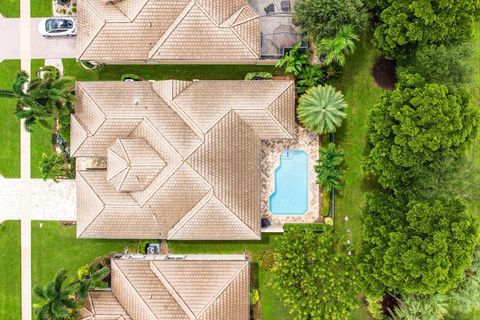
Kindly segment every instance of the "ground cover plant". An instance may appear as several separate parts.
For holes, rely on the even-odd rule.
[[[2,124],[2,137],[0,140],[0,148],[2,151],[0,154],[0,175],[6,178],[20,178],[20,124],[19,120],[15,118],[15,100],[0,97],[0,104],[1,108],[0,113],[0,120]],[[5,60],[0,63],[0,89],[10,90],[15,79],[16,73],[20,71],[20,60]]]
[[[5,221],[0,224],[0,275],[0,319],[11,320],[21,320],[21,280],[20,276],[21,272],[20,267],[21,252],[20,239],[20,221]]]

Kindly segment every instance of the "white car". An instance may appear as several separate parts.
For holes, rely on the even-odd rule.
[[[41,20],[39,24],[38,29],[41,35],[45,37],[73,36],[77,35],[77,26],[76,19],[72,17],[60,17],[56,18],[46,18]]]

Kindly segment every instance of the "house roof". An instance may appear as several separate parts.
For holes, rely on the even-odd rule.
[[[260,239],[261,194],[261,139],[292,139],[295,126],[295,94],[293,81],[167,81],[119,82],[76,82],[77,105],[72,120],[71,149],[73,157],[108,157],[107,170],[77,171],[77,232],[79,237],[91,238],[180,239]],[[134,158],[145,166],[131,166],[127,174],[124,163]]]
[[[111,1],[99,0],[78,0],[77,18],[78,28],[77,45],[80,53],[79,60],[107,61],[111,62],[128,61],[196,60],[215,61],[255,60],[260,58],[260,31],[259,16],[246,0],[115,0]]]
[[[80,319],[87,320],[108,320],[112,319],[129,320],[153,320],[164,319],[209,320],[220,319],[243,320],[249,319],[249,262],[242,256],[204,256],[198,255],[191,259],[187,256],[181,260],[171,260],[161,255],[151,259],[111,259],[111,291],[99,290],[90,292],[85,308],[80,311]]]

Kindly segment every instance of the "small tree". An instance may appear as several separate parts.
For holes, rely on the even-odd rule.
[[[79,288],[79,295],[81,299],[85,299],[90,291],[93,289],[106,288],[107,284],[104,280],[108,277],[110,273],[110,269],[106,266],[102,266],[98,264],[87,264],[78,270],[77,274],[78,278],[76,283]]]
[[[79,310],[80,305],[76,298],[76,294],[78,293],[78,286],[72,284],[66,283],[67,277],[67,271],[61,268],[57,273],[52,281],[48,282],[44,287],[35,286],[34,291],[35,295],[43,301],[42,303],[36,306],[37,310],[36,312],[38,320],[71,320],[76,319],[78,308]]]
[[[339,148],[337,149],[334,143],[330,143],[325,147],[320,148],[320,155],[319,159],[315,168],[317,175],[317,183],[322,185],[324,192],[330,192],[333,190],[340,190],[341,186],[340,182],[344,173],[344,169],[342,168],[342,164],[344,160],[344,153],[343,149]]]
[[[333,231],[329,228],[322,232],[315,232],[312,228],[308,228],[298,225],[290,225],[280,239],[280,244],[277,250],[274,268],[272,269],[273,283],[285,305],[289,308],[295,319],[310,319],[341,320],[348,319],[351,312],[358,304],[358,280],[353,257],[349,256],[336,241]]]
[[[308,63],[308,59],[310,54],[308,51],[301,51],[300,47],[302,42],[299,42],[293,46],[282,58],[282,59],[277,62],[276,67],[283,68],[285,72],[297,76],[299,75]]]
[[[331,38],[338,34],[343,27],[347,25],[352,26],[353,30],[359,33],[363,31],[367,23],[368,17],[361,0],[296,0],[295,7],[294,21],[304,32],[318,41],[324,38]]]
[[[326,65],[335,64],[340,66],[344,66],[346,62],[346,56],[353,53],[355,49],[355,41],[359,40],[358,36],[354,33],[352,27],[348,25],[342,28],[334,37],[330,38],[324,38],[317,43],[317,48],[319,53],[325,54],[325,59],[323,63]]]
[[[341,125],[343,120],[346,116],[345,110],[348,106],[341,92],[337,92],[333,86],[330,85],[311,87],[306,93],[300,97],[297,112],[298,117],[305,128],[320,133],[328,133],[335,132],[337,128]]]
[[[429,296],[416,296],[410,295],[405,297],[400,307],[395,309],[394,315],[394,319],[399,320],[442,320],[448,313],[448,300],[446,296],[441,294],[437,294]]]
[[[55,153],[48,155],[45,153],[42,154],[42,160],[40,164],[40,168],[43,180],[52,179],[56,182],[61,178],[72,178],[72,169],[73,161],[71,158],[67,158],[62,155]]]
[[[300,93],[304,93],[309,89],[320,84],[322,84],[325,79],[325,75],[321,68],[317,65],[312,65],[314,66],[307,65],[300,73],[297,78],[297,91]]]

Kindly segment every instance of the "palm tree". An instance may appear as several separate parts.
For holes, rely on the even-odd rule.
[[[344,173],[344,169],[341,166],[344,160],[344,152],[342,148],[337,149],[334,143],[331,143],[326,146],[320,149],[320,155],[319,159],[315,168],[317,175],[317,183],[323,186],[325,192],[330,192],[333,190],[340,190],[341,186],[340,182]]]
[[[299,42],[293,46],[282,58],[282,59],[277,62],[276,67],[284,68],[285,72],[298,76],[306,65],[308,64],[308,60],[310,53],[307,51],[300,51],[301,42]]]
[[[448,302],[446,296],[439,294],[434,295],[425,297],[419,296],[407,296],[401,306],[395,309],[394,315],[394,319],[399,320],[441,320],[448,314]]]
[[[42,155],[42,159],[40,163],[40,170],[42,175],[43,180],[52,179],[56,182],[58,182],[58,179],[66,176],[68,162],[66,160],[63,156],[53,152],[50,156],[44,153]]]
[[[317,43],[317,49],[325,54],[325,59],[323,63],[327,65],[334,63],[344,67],[346,60],[346,55],[354,52],[355,48],[355,41],[358,41],[359,37],[353,32],[353,28],[349,25],[342,28],[335,37],[331,38],[325,38]]]
[[[325,78],[324,74],[321,68],[317,65],[313,66],[307,65],[298,76],[297,81],[297,91],[300,93],[304,93],[310,88],[315,86],[323,82]]]
[[[87,297],[89,291],[93,289],[100,288],[106,288],[107,284],[104,280],[108,277],[110,273],[110,269],[106,266],[101,267],[98,265],[88,264],[78,270],[78,278],[77,282],[79,285],[79,296],[83,299]]]
[[[36,305],[37,309],[37,320],[57,320],[74,319],[80,306],[76,296],[78,292],[78,286],[71,284],[65,284],[67,277],[67,271],[61,268],[57,273],[52,281],[48,282],[44,287],[35,286],[34,291],[35,295],[43,301],[40,305]]]
[[[71,77],[65,77],[57,79],[48,73],[44,78],[37,78],[28,83],[28,74],[22,71],[17,74],[15,82],[12,86],[12,90],[0,90],[0,97],[17,99],[16,110],[15,114],[18,119],[25,119],[25,129],[30,132],[37,120],[43,126],[50,129],[56,126],[58,117],[68,115],[73,111],[75,101],[75,97],[72,91],[75,83],[75,79]]]
[[[299,98],[299,104],[297,110],[297,115],[303,126],[309,130],[318,132],[319,133],[330,133],[335,132],[338,127],[342,124],[342,121],[346,116],[345,110],[348,106],[341,92],[337,92],[333,86],[329,85],[311,87],[306,93]]]

